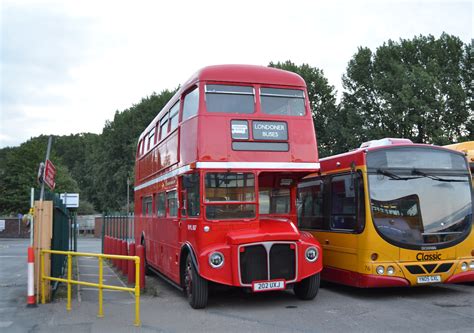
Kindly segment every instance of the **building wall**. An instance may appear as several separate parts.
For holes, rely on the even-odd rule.
[[[0,231],[0,238],[29,238],[30,234],[30,230],[29,227],[27,227],[26,223],[22,221],[17,218],[6,218],[0,217],[0,220],[5,220],[5,229],[2,231]]]

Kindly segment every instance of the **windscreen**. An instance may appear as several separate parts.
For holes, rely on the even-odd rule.
[[[211,220],[228,219],[247,219],[254,218],[256,214],[255,193],[255,179],[253,173],[240,173],[230,172],[226,173],[210,172],[205,175],[205,191],[206,217]]]
[[[472,220],[472,209],[471,186],[466,162],[462,155],[441,150],[411,147],[407,148],[392,149],[372,151],[367,154],[368,179],[369,183],[371,208],[373,221],[380,234],[389,241],[399,246],[408,248],[431,245],[447,245],[463,239],[468,233],[471,228]]]

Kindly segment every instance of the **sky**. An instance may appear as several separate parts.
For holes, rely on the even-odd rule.
[[[366,0],[350,1],[255,0],[223,1],[136,1],[62,0],[58,1],[30,0],[0,0],[0,147],[16,146],[31,138],[42,134],[66,135],[86,132],[101,133],[105,122],[113,119],[115,112],[125,110],[153,93],[175,88],[203,66],[219,64],[252,64],[265,66],[272,62],[291,60],[298,65],[305,63],[321,69],[340,97],[342,92],[341,79],[351,58],[359,47],[368,47],[374,50],[386,41],[431,34],[438,38],[442,32],[457,36],[467,44],[473,39],[473,1],[401,1]]]

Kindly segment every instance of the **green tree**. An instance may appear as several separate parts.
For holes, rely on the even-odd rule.
[[[340,129],[337,124],[337,119],[339,112],[336,102],[336,95],[334,87],[330,85],[322,70],[312,67],[307,64],[303,64],[299,66],[288,60],[287,61],[274,63],[270,62],[269,67],[278,68],[296,73],[304,79],[307,85],[308,97],[310,101],[315,130],[317,135],[319,155],[322,157],[330,155],[341,151],[337,147],[337,140]]]
[[[147,98],[143,98],[139,104],[135,105],[128,109],[121,112],[117,111],[113,120],[106,123],[97,145],[88,157],[89,161],[85,164],[91,165],[92,185],[90,189],[92,193],[88,193],[88,198],[94,205],[98,211],[114,211],[119,210],[126,205],[127,181],[127,177],[130,177],[133,188],[134,174],[134,167],[136,151],[139,136],[145,128],[161,110],[170,99],[174,95],[175,91],[164,90],[159,94],[153,94]],[[131,196],[133,199],[133,191],[131,191]]]
[[[369,48],[360,48],[350,61],[343,79],[344,92],[341,106],[346,128],[352,131],[353,135],[343,135],[347,146],[356,147],[363,141],[385,137],[404,137],[418,143],[432,143],[441,145],[469,139],[472,135],[473,122],[472,99],[472,45],[464,45],[459,38],[443,33],[439,39],[430,36],[419,36],[410,40],[402,39],[398,42],[390,40],[378,48],[374,54]]]
[[[0,155],[2,162],[0,166],[0,214],[5,215],[15,214],[19,212],[24,212],[28,210],[30,202],[30,187],[38,188],[37,175],[39,164],[44,161],[47,146],[48,136],[42,136],[32,139],[20,145],[19,147],[2,149]],[[76,181],[72,177],[67,167],[62,162],[61,158],[52,149],[50,159],[56,167],[56,192],[77,192],[79,188]]]

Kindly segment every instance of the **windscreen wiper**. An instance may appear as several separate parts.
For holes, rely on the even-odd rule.
[[[377,168],[377,173],[388,177],[393,180],[407,180],[419,178],[420,177],[402,177],[392,172],[385,170],[379,168],[378,170]]]
[[[430,179],[439,181],[444,182],[467,182],[467,180],[465,179],[448,179],[444,178],[434,175],[423,172],[415,168],[412,170],[412,174],[415,175],[419,175]]]

